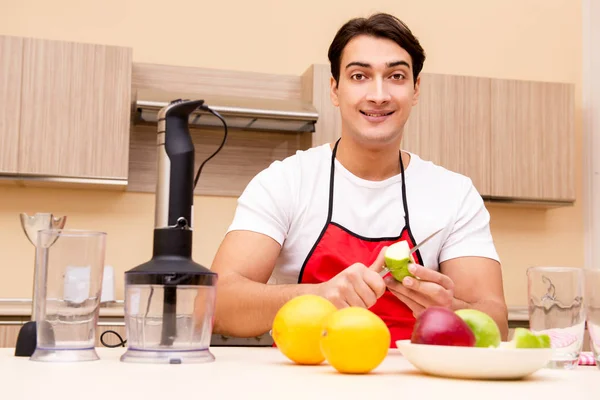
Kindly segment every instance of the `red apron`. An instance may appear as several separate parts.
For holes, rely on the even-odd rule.
[[[332,153],[330,179],[328,216],[322,231],[312,248],[303,264],[299,277],[299,283],[321,283],[330,279],[352,264],[359,262],[369,266],[374,262],[382,247],[387,246],[405,239],[411,248],[415,246],[415,241],[410,229],[403,163],[400,154],[400,163],[402,179],[402,193],[405,225],[398,237],[376,238],[368,238],[357,235],[346,228],[332,221],[334,184],[335,158],[339,141],[335,145]],[[387,289],[383,296],[369,309],[382,318],[390,330],[391,336],[390,347],[396,347],[395,341],[405,339],[409,339],[412,333],[415,319],[410,309]],[[423,265],[420,249],[412,254],[418,264]]]

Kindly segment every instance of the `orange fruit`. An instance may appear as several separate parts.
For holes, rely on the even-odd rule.
[[[320,340],[323,329],[323,323],[326,317],[338,309],[325,298],[315,295],[301,295],[286,302],[278,311],[274,319],[272,329],[272,336],[277,347],[287,358],[298,364],[314,365],[322,363],[325,358],[321,352],[320,345]]]
[[[323,334],[321,338],[321,349],[328,363],[341,373],[358,374],[368,373],[380,365],[387,355],[391,340],[391,335],[389,329],[381,318],[369,310],[358,307],[348,307],[332,313],[325,322]]]

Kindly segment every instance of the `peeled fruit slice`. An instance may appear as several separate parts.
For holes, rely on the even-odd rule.
[[[454,312],[465,321],[472,331],[475,337],[475,347],[498,347],[501,342],[501,336],[499,328],[494,320],[487,314],[481,311],[473,309],[461,309]]]
[[[441,307],[429,307],[417,318],[411,338],[411,343],[434,345],[473,347],[475,344],[475,337],[469,326],[456,314],[452,310]]]
[[[348,307],[334,312],[326,319],[321,340],[321,349],[328,363],[335,368],[338,372],[350,374],[365,374],[376,368],[386,358],[391,341],[391,334],[384,321],[378,316],[367,309],[356,307]]]
[[[314,365],[322,363],[325,358],[321,352],[320,341],[325,318],[338,309],[325,298],[315,295],[301,295],[286,302],[278,311],[274,319],[272,329],[272,336],[277,347],[286,357],[298,364]]]
[[[515,348],[550,348],[551,344],[550,337],[546,334],[536,334],[525,328],[515,328],[513,339],[511,341]]]
[[[384,257],[386,267],[394,278],[399,281],[402,281],[407,276],[415,277],[408,271],[408,267],[412,260],[410,252],[410,248],[407,242],[403,240],[404,241],[397,242],[389,246],[386,250]]]

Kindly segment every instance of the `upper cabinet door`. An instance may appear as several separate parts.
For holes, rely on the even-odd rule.
[[[486,78],[431,74],[422,74],[418,104],[414,106],[405,128],[402,147],[408,151],[414,152],[422,158],[431,161],[452,171],[468,176],[482,196],[489,195],[491,190],[490,171],[490,94],[491,80]]]
[[[575,200],[573,172],[574,124],[573,118],[574,108],[573,85],[568,84],[504,80],[493,80],[492,88],[492,195],[497,197],[538,200],[561,201],[571,201]]]
[[[23,63],[23,87],[21,104],[19,154],[19,172],[25,174],[91,178],[127,179],[128,170],[132,53],[130,48],[32,39],[25,39]]]
[[[23,39],[18,37],[0,36],[0,154],[0,173],[16,173],[18,169],[19,114],[20,116],[21,91],[22,65],[23,53]]]
[[[312,139],[305,147],[317,146],[337,141],[341,134],[341,115],[338,107],[334,106],[331,99],[331,91],[330,86],[331,74],[329,65],[318,64],[314,64],[305,71],[301,78],[301,94],[304,101],[311,102],[318,112],[319,116],[315,128],[315,132],[310,135]]]

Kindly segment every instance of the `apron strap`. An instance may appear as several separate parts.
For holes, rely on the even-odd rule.
[[[330,172],[329,195],[328,213],[327,220],[325,227],[332,221],[333,203],[334,191],[334,184],[335,166],[335,162],[338,145],[341,138],[338,138],[334,146],[332,153]]]
[[[400,155],[399,160],[400,158],[401,176],[401,186],[403,203],[404,213],[405,224],[405,228],[410,230],[409,217],[408,205],[406,192],[405,177],[405,172],[403,163],[402,158],[402,152],[400,149]]]
[[[327,224],[332,221],[334,186],[335,162],[338,145],[341,138],[338,138],[334,146],[332,153],[330,172],[329,197]],[[400,151],[399,161],[401,169],[401,186],[403,206],[404,211],[405,229],[409,229],[409,215],[407,199],[406,193],[405,176],[405,172],[403,163],[402,158],[402,152]]]

